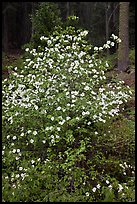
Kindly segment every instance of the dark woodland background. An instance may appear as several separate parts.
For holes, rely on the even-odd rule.
[[[69,15],[77,15],[80,19],[80,23],[81,27],[89,30],[89,34],[90,40],[92,44],[97,46],[101,45],[106,42],[106,41],[112,33],[118,36],[119,22],[119,2],[53,2],[57,4],[61,12],[62,21],[65,21]],[[31,14],[35,14],[35,12],[38,8],[41,2],[2,2],[2,48],[3,52],[11,52],[14,50],[21,50],[22,46],[30,41],[32,35],[33,29],[30,17],[31,17]],[[129,5],[129,47],[131,48],[135,46],[135,1],[131,1]]]

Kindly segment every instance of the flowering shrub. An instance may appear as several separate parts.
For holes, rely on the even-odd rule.
[[[120,41],[117,37],[112,35],[113,42],[109,41],[102,47],[93,47],[87,43],[86,38],[88,31],[76,30],[71,26],[57,32],[56,30],[51,37],[41,37],[42,45],[35,49],[26,48],[29,57],[25,60],[24,65],[20,73],[14,72],[9,79],[3,80],[3,117],[2,115],[3,128],[3,200],[11,202],[16,201],[46,201],[71,201],[97,201],[104,198],[106,192],[104,186],[111,190],[112,186],[107,187],[107,183],[103,184],[106,180],[109,174],[110,167],[106,168],[100,170],[97,165],[105,160],[105,156],[96,149],[97,138],[103,133],[99,132],[99,126],[104,127],[104,129],[113,118],[118,116],[123,104],[131,97],[132,93],[128,87],[123,86],[124,81],[107,81],[105,74],[109,66],[106,61],[103,65],[98,54],[110,46],[114,46],[115,41]],[[114,168],[112,177],[113,188],[118,188],[118,178],[113,178],[119,171],[119,162],[118,160],[113,163]],[[110,158],[107,165],[112,164],[112,158]],[[132,166],[130,172],[134,170]],[[121,170],[120,174],[124,173]]]

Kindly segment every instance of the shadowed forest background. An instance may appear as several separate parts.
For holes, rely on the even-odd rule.
[[[77,15],[80,19],[80,26],[84,28],[89,30],[89,35],[91,43],[98,46],[105,42],[113,32],[118,36],[119,22],[119,2],[55,2],[58,6],[60,10],[60,15],[63,23],[64,23],[69,15]],[[4,52],[12,52],[13,49],[20,49],[24,44],[29,42],[34,32],[33,26],[30,19],[31,15],[35,13],[41,3],[42,2],[3,2],[2,7],[2,47]],[[131,1],[129,5],[129,43],[130,47],[134,47],[135,43],[135,2]]]

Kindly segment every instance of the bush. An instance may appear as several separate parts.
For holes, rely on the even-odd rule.
[[[112,41],[99,48],[90,46],[85,39],[88,32],[76,29],[70,26],[65,30],[55,31],[51,37],[40,36],[41,46],[36,49],[31,50],[27,47],[26,51],[29,57],[25,60],[23,70],[19,73],[15,73],[11,75],[9,80],[5,79],[3,82],[3,114],[2,118],[3,126],[3,201],[10,202],[44,202],[85,201],[89,202],[106,200],[119,201],[128,200],[129,196],[127,192],[128,187],[133,193],[134,187],[134,181],[129,177],[133,177],[134,167],[130,163],[131,159],[128,157],[128,164],[126,163],[127,155],[114,155],[115,150],[110,153],[109,142],[115,144],[114,136],[104,138],[105,131],[108,125],[118,116],[123,104],[131,97],[132,93],[130,89],[124,85],[122,81],[116,81],[108,82],[105,73],[108,67],[108,63],[102,63],[99,57],[101,50],[113,45]],[[128,170],[127,178],[123,177],[123,169],[126,167]],[[124,198],[122,197],[121,192],[125,194]],[[108,146],[103,145],[107,142]]]

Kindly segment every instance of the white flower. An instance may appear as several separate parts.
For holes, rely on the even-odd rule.
[[[95,131],[95,135],[99,134],[97,133],[99,132]]]
[[[93,75],[93,78],[97,78],[99,76],[97,75]]]
[[[23,171],[23,167],[19,167],[20,172],[22,169]]]
[[[67,115],[66,120],[72,119],[68,116]]]
[[[106,67],[109,67],[109,65],[106,61]]]
[[[72,71],[72,67],[71,66],[68,70],[68,72],[71,72]]]
[[[119,164],[120,167],[125,168],[122,164]]]
[[[36,105],[34,105],[35,110],[38,110],[38,106]]]
[[[47,130],[47,131],[51,129],[48,127],[47,126],[45,130]]]
[[[70,94],[69,93],[67,90],[66,95],[66,96]]]
[[[85,93],[83,93],[79,96],[85,96]]]
[[[15,136],[13,136],[13,140],[14,140],[18,137]]]
[[[25,51],[28,52],[29,50],[29,48],[26,48]]]
[[[97,51],[98,49],[98,47],[94,47],[94,50]]]
[[[14,150],[11,152],[15,153],[16,151],[16,149],[12,149]]]
[[[83,111],[82,114],[83,116],[87,113]]]
[[[92,91],[92,93],[91,91],[92,95],[97,95],[96,92]]]
[[[17,173],[16,178],[19,178],[21,176],[18,174]]]
[[[63,125],[65,122],[65,120],[63,120],[58,123],[61,125]]]
[[[48,45],[49,45],[53,42],[50,40],[47,41]]]
[[[104,44],[103,47],[107,49],[108,48],[109,48],[111,47],[107,44]]]
[[[60,105],[59,108],[58,106],[56,110],[61,110],[61,109]]]
[[[54,117],[51,117],[52,122],[54,119]]]
[[[108,187],[111,191],[112,189],[112,185],[109,185]]]
[[[41,141],[45,144],[47,142],[44,140]]]
[[[21,173],[21,177],[25,177],[25,174],[27,173]]]
[[[100,185],[99,183],[96,187],[97,187],[99,190],[101,186]]]
[[[31,133],[31,130],[28,130],[27,132],[28,134]]]
[[[31,160],[31,163],[34,164],[36,162],[33,160]]]
[[[40,40],[43,40],[44,38],[44,36],[42,36],[41,35]]]
[[[31,59],[26,59],[26,63],[27,62],[31,61]]]
[[[94,193],[96,191],[96,187],[95,186],[92,190]]]
[[[33,131],[33,135],[37,135],[37,131]]]
[[[91,124],[90,120],[87,124],[87,125],[91,125]]]
[[[85,113],[88,115],[91,113],[88,111]]]
[[[89,86],[85,86],[84,89],[85,90],[89,90],[91,88]]]
[[[118,192],[122,191],[123,190],[123,186],[120,184],[118,184],[119,187]]]
[[[81,36],[86,36],[88,33],[88,31],[86,30],[80,33]]]
[[[23,134],[22,132],[20,136],[24,136],[24,132]]]
[[[97,115],[93,115],[93,119],[97,119],[99,117]]]
[[[114,40],[118,39],[119,38],[115,35],[113,34],[111,35]]]
[[[99,47],[99,50],[103,50],[103,47]]]
[[[118,43],[121,43],[121,39],[119,37],[117,40]]]
[[[32,139],[31,138],[30,143],[34,143],[34,140]]]
[[[94,65],[93,64],[89,64],[89,67],[93,67]]]
[[[128,166],[126,162],[124,162],[125,167],[128,168]]]
[[[106,183],[109,184],[109,182],[110,181],[106,180]]]
[[[89,196],[90,195],[89,192],[84,193],[87,195],[85,196]]]
[[[59,137],[59,135],[56,135],[57,140]]]
[[[107,44],[110,44],[112,42],[108,41],[107,40]]]
[[[59,127],[57,127],[57,130],[60,131],[62,129]]]
[[[21,152],[20,151],[20,149],[17,149],[17,153]]]
[[[113,42],[111,42],[111,46],[114,46],[116,44]]]

